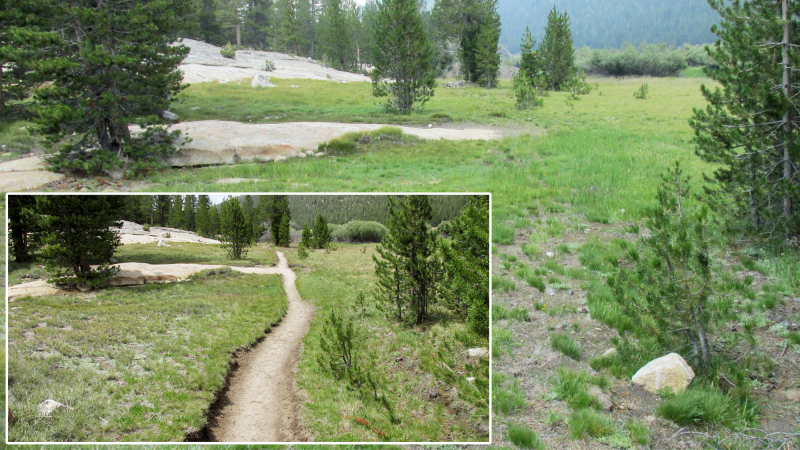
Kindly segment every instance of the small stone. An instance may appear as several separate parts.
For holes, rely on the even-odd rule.
[[[556,294],[555,290],[550,287],[547,287],[545,291],[545,294],[549,296],[553,296]]]
[[[796,402],[800,402],[800,389],[790,389],[792,390],[788,390],[782,391],[783,396],[788,400],[791,401]]]
[[[488,357],[489,355],[489,349],[487,348],[471,348],[466,351],[467,354],[471,357]]]
[[[308,157],[307,156],[307,154],[303,152],[299,152],[301,153],[298,153],[297,157],[304,158]]]
[[[191,109],[192,111],[196,111],[200,109],[200,107],[196,106],[197,107],[192,107]]]
[[[604,357],[611,357],[617,354],[617,352],[616,348],[612,348],[614,347],[608,349],[601,355]]]
[[[582,314],[588,314],[589,312],[588,308],[584,307],[578,307],[577,309],[576,307],[576,312]]]
[[[324,152],[318,152],[313,155],[316,157],[322,157],[326,155]]]
[[[263,72],[258,74],[252,79],[251,83],[251,87],[255,88],[260,87],[272,88],[277,86],[271,82],[269,76]]]
[[[475,377],[467,377],[466,379],[469,383],[473,383],[475,381]]]
[[[547,258],[553,258],[555,255],[555,253],[553,252],[546,252],[545,254]]]
[[[430,127],[431,129],[433,125],[430,123],[426,126],[430,129]]]
[[[274,158],[275,163],[276,162],[278,162],[287,160],[287,157],[282,155],[279,155]]]
[[[290,85],[291,88],[299,88],[299,86],[297,85]]]
[[[162,111],[161,116],[163,118],[168,121],[173,122],[178,122],[179,118],[177,114],[164,110],[166,111]]]
[[[47,399],[38,405],[37,410],[39,417],[44,417],[49,416],[53,412],[59,409],[73,410],[73,408],[53,400]]]
[[[160,239],[157,245],[159,247],[168,247],[170,246],[166,240],[164,239]]]

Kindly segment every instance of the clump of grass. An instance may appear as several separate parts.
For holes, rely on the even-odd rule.
[[[552,347],[566,356],[577,361],[581,360],[581,353],[576,341],[566,333],[557,333],[550,336],[550,342]]]
[[[539,257],[542,253],[541,249],[537,245],[533,243],[529,243],[522,245],[521,250],[528,258],[533,259]]]
[[[360,146],[365,146],[374,142],[386,141],[396,145],[399,144],[410,144],[418,141],[416,138],[408,135],[404,135],[400,128],[392,127],[383,127],[376,130],[365,132],[352,132],[331,140],[318,146],[318,150],[334,155],[340,156],[344,156],[352,154],[356,152]]]
[[[508,292],[513,290],[516,288],[516,284],[511,280],[509,280],[500,276],[492,276],[492,287],[493,291],[499,291]]]
[[[787,338],[792,345],[796,345],[800,346],[800,332],[794,331],[788,333]]]
[[[493,304],[492,307],[492,319],[496,321],[499,320],[504,320],[508,318],[508,310],[504,307],[499,305]]]
[[[510,424],[508,430],[508,437],[511,442],[518,447],[524,449],[544,450],[544,446],[537,434],[532,430],[524,425]]]
[[[650,431],[646,425],[633,421],[625,422],[625,428],[628,432],[633,443],[641,446],[645,446],[649,445],[650,437]]]
[[[681,426],[702,426],[706,425],[721,426],[733,429],[741,428],[755,422],[757,415],[755,405],[745,400],[740,402],[714,388],[700,385],[691,387],[681,394],[662,402],[656,409],[656,414]]]
[[[506,245],[512,244],[514,242],[514,238],[515,230],[512,228],[504,226],[498,224],[493,226],[492,235],[492,241],[497,244]]]
[[[524,308],[515,308],[508,313],[508,319],[515,319],[521,321],[528,321],[530,316],[528,310]]]
[[[537,288],[540,292],[544,292],[546,290],[546,286],[544,280],[539,276],[534,275],[530,274],[525,277],[525,281],[529,286]]]
[[[569,421],[570,433],[571,439],[583,439],[586,435],[595,438],[611,435],[614,431],[612,420],[605,416],[592,410],[586,409],[578,409],[573,412]]]
[[[496,414],[507,415],[513,411],[519,410],[526,405],[525,395],[520,386],[518,380],[501,373],[494,373],[492,381],[492,405]]]
[[[565,401],[572,409],[599,408],[599,400],[594,396],[588,393],[588,388],[590,384],[597,386],[601,389],[608,389],[608,379],[602,376],[592,376],[585,372],[576,372],[563,367],[559,368],[555,380],[555,390],[556,398]]]
[[[511,348],[513,344],[513,335],[511,331],[505,328],[493,327],[492,334],[492,356],[496,358],[506,354],[512,356]]]
[[[556,250],[560,253],[565,254],[571,254],[572,249],[571,248],[568,244],[564,243],[563,243],[556,246]]]

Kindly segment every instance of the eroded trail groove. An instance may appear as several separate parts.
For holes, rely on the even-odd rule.
[[[282,252],[277,252],[279,263],[276,268],[234,268],[242,272],[253,273],[270,273],[282,275],[284,287],[288,298],[288,310],[280,324],[267,334],[265,339],[238,360],[238,367],[231,376],[228,390],[219,403],[220,407],[209,421],[208,430],[208,440],[220,442],[288,442],[304,440],[300,428],[298,419],[300,404],[299,391],[295,383],[295,367],[300,355],[302,339],[308,331],[315,309],[301,299],[295,285],[296,275],[290,268]]]

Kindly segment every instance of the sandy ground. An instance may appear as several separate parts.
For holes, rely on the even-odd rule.
[[[293,56],[281,53],[260,51],[244,50],[237,51],[235,58],[225,58],[220,53],[220,47],[189,39],[183,39],[182,44],[190,48],[190,52],[179,68],[184,74],[183,81],[188,83],[217,82],[223,83],[252,78],[260,73],[264,73],[267,77],[283,79],[301,79],[324,80],[339,82],[367,82],[371,81],[368,76],[335,70],[309,58]],[[275,67],[272,71],[264,72],[266,60],[272,61]]]
[[[171,161],[172,166],[188,166],[229,164],[250,160],[273,160],[280,156],[287,157],[298,156],[303,151],[316,151],[319,145],[350,132],[371,131],[393,125],[377,124],[338,123],[320,122],[295,122],[264,124],[246,124],[232,121],[206,120],[204,121],[183,122],[172,126],[171,129],[179,130],[187,137],[191,138]],[[404,133],[425,139],[438,140],[490,140],[499,139],[505,135],[503,131],[486,127],[424,127],[392,126],[401,129]],[[135,132],[137,128],[130,128]]]
[[[308,331],[314,312],[314,307],[302,301],[295,286],[296,275],[289,267],[282,252],[277,252],[279,259],[277,267],[272,269],[250,268],[235,268],[240,271],[251,273],[265,273],[270,270],[283,276],[285,289],[288,299],[288,309],[279,326],[273,328],[266,338],[249,352],[238,359],[238,367],[230,377],[228,388],[209,421],[208,437],[211,441],[224,442],[288,442],[304,440],[299,422],[300,402],[299,390],[295,381],[296,365],[299,359],[303,338]]]

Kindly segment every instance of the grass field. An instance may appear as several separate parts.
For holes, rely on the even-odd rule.
[[[214,275],[201,273],[182,283],[109,289],[89,294],[38,298],[26,297],[17,299],[10,304],[9,333],[9,385],[18,422],[10,429],[10,440],[19,442],[114,441],[183,441],[186,436],[204,428],[206,410],[225,380],[233,353],[252,344],[283,317],[287,304],[280,277],[228,272]],[[71,411],[59,410],[46,417],[37,417],[37,405],[45,399],[52,399],[72,407]]]
[[[246,258],[238,260],[233,260],[228,257],[227,251],[218,244],[210,244],[171,242],[169,248],[158,247],[156,243],[144,244],[129,244],[118,247],[114,256],[120,263],[127,262],[137,262],[153,264],[170,264],[177,263],[210,264],[237,266],[255,266],[260,265],[269,266],[277,264],[277,256],[272,245],[264,243],[258,243],[249,248]]]
[[[372,256],[376,245],[339,244],[339,248],[329,253],[321,250],[313,251],[307,259],[298,259],[294,248],[285,253],[298,274],[297,287],[302,298],[318,308],[305,342],[299,366],[298,385],[309,395],[302,418],[309,435],[334,441],[368,442],[385,440],[399,442],[488,441],[488,413],[489,366],[487,358],[471,358],[464,352],[470,347],[488,347],[488,340],[467,331],[462,318],[452,317],[442,308],[434,308],[433,320],[424,326],[410,327],[389,320],[372,298],[371,289],[375,280]],[[384,405],[367,395],[362,396],[321,369],[318,363],[320,331],[325,317],[333,310],[354,318],[356,322],[357,347],[355,351],[357,363],[372,367],[378,393],[388,398],[395,422]],[[366,304],[363,311],[355,301],[359,292],[366,293]]]

